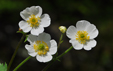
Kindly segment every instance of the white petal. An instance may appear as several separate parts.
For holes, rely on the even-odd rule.
[[[50,24],[51,19],[50,18],[48,14],[45,14],[40,17],[41,19],[40,25],[42,25],[44,27],[48,27]]]
[[[50,42],[51,36],[48,34],[44,32],[40,34],[39,35],[37,38],[37,40],[44,41],[46,44],[47,42],[48,47],[50,47]]]
[[[73,26],[69,26],[69,27],[66,32],[67,37],[72,38],[70,39],[75,39],[75,36],[77,32],[77,29]]]
[[[32,14],[40,17],[42,13],[42,8],[39,6],[32,6],[30,7],[29,7],[20,12],[20,16],[25,20],[27,21]]]
[[[42,8],[39,6],[31,6],[29,9],[30,13],[32,14],[40,17],[42,13]]]
[[[48,55],[42,56],[37,55],[36,58],[39,62],[47,62],[51,60],[52,60],[52,56],[50,54],[46,54]]]
[[[36,6],[36,12],[38,13],[35,15],[41,17],[42,12],[42,8],[40,6]]]
[[[51,47],[49,49],[49,53],[53,55],[54,54],[57,52],[57,44],[55,40],[51,40],[50,43],[51,43]]]
[[[24,9],[24,10],[20,12],[20,16],[25,20],[27,21],[29,18],[31,14],[29,10],[29,8],[28,8]]]
[[[36,55],[36,59],[40,62],[43,62],[43,57],[38,55]]]
[[[33,57],[37,55],[35,54],[37,54],[33,48],[33,46],[31,45],[26,44],[25,47],[28,51],[28,54],[32,56]]]
[[[97,37],[98,33],[99,33],[95,25],[91,24],[91,25],[87,27],[86,31],[88,32],[88,37],[89,35],[91,40],[92,39],[96,37]]]
[[[30,34],[27,39],[31,44],[35,42],[37,39],[37,37],[31,34]]]
[[[28,52],[29,55],[33,57],[34,57],[38,54],[35,52]]]
[[[91,50],[91,48],[95,47],[97,43],[96,41],[92,39],[93,40],[89,40],[84,46],[84,49],[87,50]]]
[[[33,35],[37,35],[37,36],[44,31],[44,28],[40,26],[37,28],[33,28],[31,31],[32,36]]]
[[[69,41],[72,45],[74,49],[79,50],[81,50],[83,48],[83,44],[81,44],[75,39],[73,39]]]
[[[44,40],[42,41],[49,42],[51,38],[51,37],[48,33],[42,32],[44,33],[39,34],[38,38],[36,39],[40,40]]]
[[[29,24],[28,26],[28,23],[24,21],[20,21],[19,23],[19,27],[24,31],[22,32],[29,32],[32,28],[32,26],[31,28]]]
[[[90,24],[91,23],[85,20],[80,20],[82,21],[78,21],[76,25],[76,26],[78,30],[78,31],[82,31],[86,29]]]
[[[34,50],[32,45],[30,45],[26,44],[25,47],[28,51],[29,52],[35,52],[35,50]]]

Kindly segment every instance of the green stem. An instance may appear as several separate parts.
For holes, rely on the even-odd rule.
[[[9,71],[10,68],[15,57],[18,50],[18,49],[23,41],[25,36],[25,34],[24,33],[22,37],[21,38],[21,39],[18,44],[12,57],[10,61],[8,66],[7,71]]]
[[[27,61],[32,57],[30,56],[28,57],[17,66],[13,71],[15,71]]]
[[[51,61],[42,71],[46,71],[54,62],[64,55],[72,49],[73,47],[72,46],[69,48],[63,53]]]
[[[59,40],[58,47],[59,49],[61,42],[62,44],[63,33],[62,33]]]
[[[46,71],[56,60],[52,60],[42,71]]]
[[[57,57],[56,56],[56,60],[63,56],[64,55],[68,52],[74,47],[72,46],[69,48],[63,53]]]

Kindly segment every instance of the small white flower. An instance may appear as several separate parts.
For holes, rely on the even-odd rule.
[[[74,48],[74,49],[79,50],[83,48],[86,50],[90,50],[94,47],[95,47],[97,43],[94,39],[95,38],[96,38],[99,32],[98,31],[95,25],[91,24],[90,23],[90,22],[83,20],[79,21],[78,21],[76,25],[76,27],[72,26],[70,26],[67,30],[66,34],[70,39],[70,41],[69,41],[72,45]]]
[[[38,37],[30,34],[28,37],[28,39],[27,39],[30,43],[30,45],[26,44],[25,47],[28,51],[28,54],[33,57],[37,56],[36,57],[36,59],[40,62],[47,62],[51,60],[52,59],[52,55],[56,53],[57,51],[57,44],[55,40],[50,40],[51,38],[49,34],[45,33],[41,33],[41,35],[40,33]]]
[[[23,20],[19,22],[19,26],[21,30],[22,28],[23,32],[27,33],[27,32],[31,31],[31,34],[34,35],[38,35],[44,31],[44,27],[48,27],[50,24],[50,20],[51,22],[49,15],[47,14],[43,14],[41,17],[42,12],[42,8],[39,6],[33,6],[29,7],[24,10],[20,12],[20,16],[25,20],[23,22]]]

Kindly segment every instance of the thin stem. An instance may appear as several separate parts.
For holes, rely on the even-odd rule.
[[[24,33],[20,40],[18,44],[12,57],[10,61],[8,66],[7,71],[9,71],[10,68],[15,57],[18,50],[18,49],[23,41],[25,36],[25,35]]]
[[[20,67],[27,61],[32,57],[30,56],[28,57],[17,66],[13,71],[15,71]]]
[[[72,46],[69,48],[63,53],[51,61],[42,71],[46,71],[53,63],[64,55],[72,49],[73,47]]]
[[[42,71],[45,71],[57,60],[55,59],[51,61]]]
[[[68,52],[74,47],[72,46],[69,48],[63,53],[56,58],[57,59],[58,59],[64,55]]]
[[[58,44],[58,48],[59,48],[61,43],[62,43],[63,33],[62,33],[59,40]]]

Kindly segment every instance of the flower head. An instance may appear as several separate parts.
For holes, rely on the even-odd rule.
[[[34,35],[38,35],[44,31],[44,27],[48,27],[50,24],[50,20],[51,22],[49,15],[47,14],[43,14],[41,17],[42,12],[42,8],[39,6],[32,6],[30,7],[29,7],[24,10],[20,12],[20,16],[24,19],[24,21],[20,21],[19,23],[19,27],[23,30],[23,32],[27,33],[27,32],[31,31],[31,34]]]
[[[40,33],[38,37],[33,35],[29,35],[27,40],[30,42],[30,45],[26,44],[25,47],[28,51],[28,54],[33,57],[37,56],[36,57],[36,59],[40,62],[47,62],[51,60],[52,59],[52,55],[56,53],[57,49],[57,44],[55,40],[50,40],[51,38],[49,34],[45,33],[41,33],[41,35]]]
[[[69,36],[70,40],[69,42],[73,45],[72,46],[75,48],[73,49],[79,50],[83,48],[86,50],[91,50],[91,48],[95,47],[97,42],[93,39],[96,38],[98,34],[98,31],[95,25],[91,24],[90,23],[90,22],[83,20],[80,21],[78,21],[76,25],[76,27],[72,26],[71,26],[68,28],[66,34],[68,38]]]
[[[62,33],[65,33],[67,29],[66,28],[65,26],[60,26],[59,29]]]

